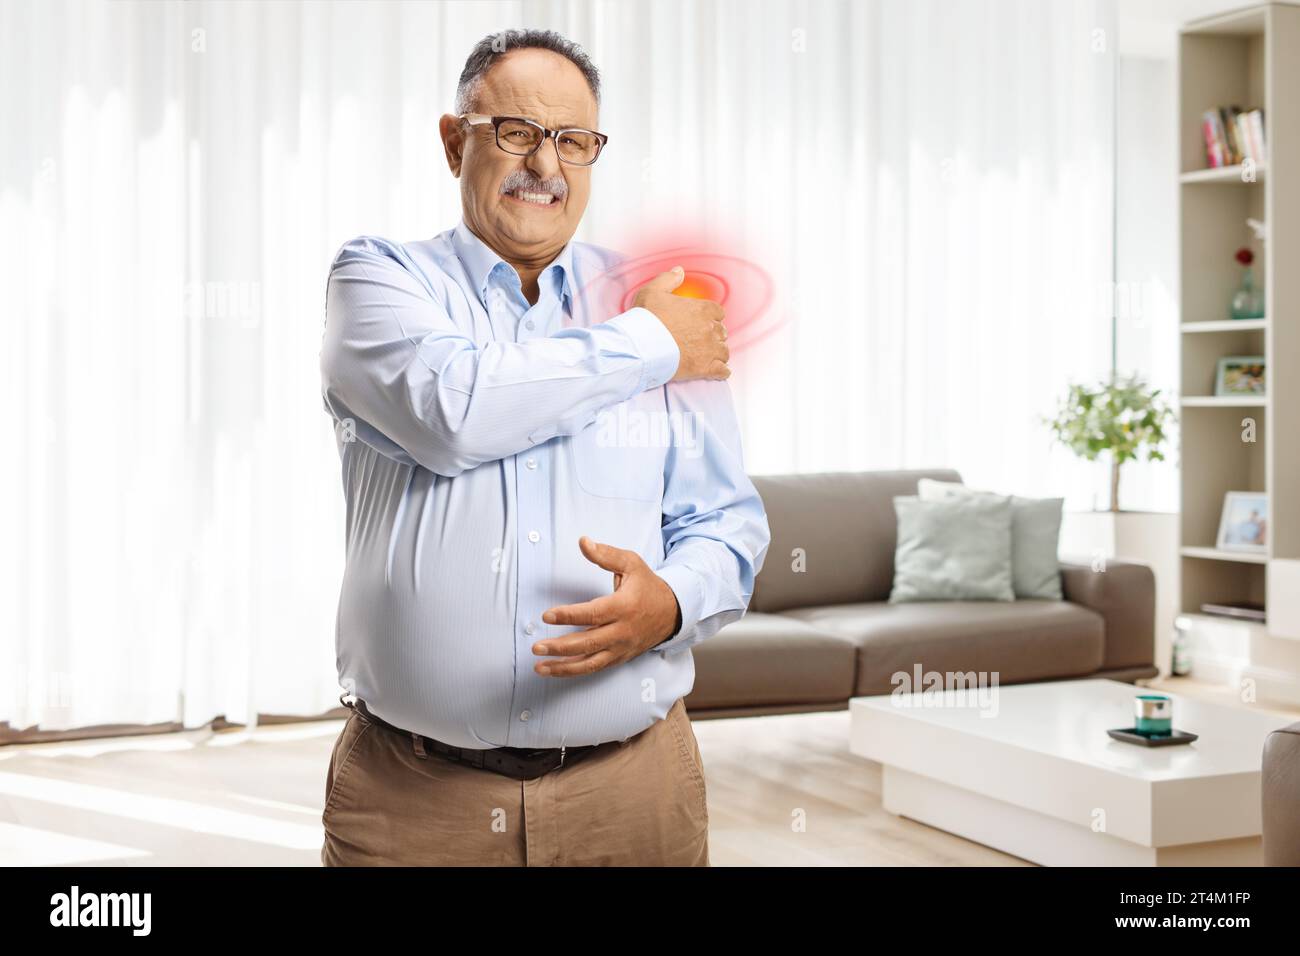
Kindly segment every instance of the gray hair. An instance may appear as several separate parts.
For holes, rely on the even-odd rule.
[[[538,49],[550,51],[566,58],[581,71],[598,105],[600,98],[600,78],[598,70],[580,46],[554,31],[533,29],[510,29],[487,35],[475,45],[466,62],[458,81],[454,110],[459,114],[473,112],[482,78],[500,57],[514,49]]]

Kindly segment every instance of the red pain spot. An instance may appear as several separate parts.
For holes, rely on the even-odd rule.
[[[686,274],[674,295],[718,302],[724,309],[729,345],[733,353],[753,343],[780,325],[769,313],[773,295],[772,281],[760,267],[741,258],[694,248],[673,248],[622,262],[590,282],[582,292],[584,307],[591,310],[591,323],[599,322],[632,308],[637,290],[647,282],[679,264]]]

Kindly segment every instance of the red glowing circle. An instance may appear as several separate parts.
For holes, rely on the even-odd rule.
[[[636,292],[651,279],[680,265],[686,274],[674,294],[718,302],[724,309],[729,345],[733,351],[752,343],[775,327],[772,322],[763,322],[772,300],[772,283],[766,273],[756,265],[742,258],[691,248],[677,248],[655,253],[620,263],[591,281],[583,290],[581,298],[596,322],[632,308]]]

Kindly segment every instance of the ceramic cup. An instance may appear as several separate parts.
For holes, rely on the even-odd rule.
[[[1143,734],[1169,734],[1172,730],[1172,700],[1165,695],[1148,694],[1136,696],[1135,702],[1136,732]]]

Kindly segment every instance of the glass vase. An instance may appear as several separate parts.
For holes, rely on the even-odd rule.
[[[1233,295],[1231,303],[1231,318],[1235,320],[1250,319],[1259,319],[1265,316],[1264,292],[1256,287],[1251,268],[1246,268],[1243,273],[1241,283],[1237,291]]]

